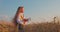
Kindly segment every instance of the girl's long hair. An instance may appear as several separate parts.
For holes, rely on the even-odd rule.
[[[24,7],[18,7],[17,11],[13,19],[13,22],[16,26],[18,23],[17,22],[17,18],[20,12],[21,12],[20,9]]]

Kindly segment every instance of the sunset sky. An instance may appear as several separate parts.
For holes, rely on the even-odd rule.
[[[48,19],[46,20],[52,19],[53,16],[60,16],[60,0],[0,0],[0,19],[3,19],[8,20],[6,19],[10,20],[10,19],[14,18],[14,16],[16,12],[18,7],[20,6],[24,6],[24,10],[25,12],[24,13],[25,17],[31,17],[32,18],[32,22],[33,21],[45,20]]]

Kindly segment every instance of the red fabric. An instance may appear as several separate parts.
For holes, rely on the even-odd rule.
[[[25,24],[28,20],[29,19],[23,19],[24,23]]]

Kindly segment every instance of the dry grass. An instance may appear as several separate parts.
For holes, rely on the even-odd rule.
[[[60,32],[60,24],[56,23],[55,24],[53,23],[41,23],[37,24],[28,25],[25,27],[25,31],[28,32]]]
[[[15,28],[13,23],[8,22],[0,21],[0,32],[15,32]]]
[[[60,24],[56,23],[55,24],[53,23],[41,23],[37,24],[30,24],[25,26],[24,31],[27,32],[60,32]],[[16,32],[15,29],[16,31],[15,27],[16,28],[13,23],[7,22],[2,21],[1,23],[0,21],[0,32]]]

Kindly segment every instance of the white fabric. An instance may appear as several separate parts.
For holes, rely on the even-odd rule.
[[[23,21],[19,19],[17,19],[17,23],[22,24],[23,24]]]
[[[22,22],[23,19],[22,20],[21,15],[23,17],[23,13],[20,13],[17,19],[17,22],[21,24],[23,24],[23,20]]]

